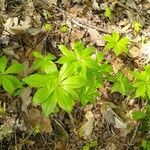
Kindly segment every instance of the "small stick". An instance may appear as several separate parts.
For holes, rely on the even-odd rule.
[[[136,126],[133,134],[128,146],[127,150],[129,150],[134,140],[140,126],[141,122],[138,122]],[[147,100],[141,110],[142,112],[144,110],[148,102]]]
[[[83,28],[90,28],[98,30],[97,31],[109,34],[112,33],[108,31],[99,27],[97,27],[93,25],[89,24],[86,22],[80,21],[83,19],[81,18],[74,18],[73,19],[72,14],[69,13],[54,5],[53,6],[54,8],[62,12],[63,14],[64,12],[67,17],[68,15],[68,19],[73,23]]]

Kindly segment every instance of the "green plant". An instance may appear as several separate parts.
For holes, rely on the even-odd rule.
[[[66,64],[73,65],[75,70],[77,70],[78,74],[85,78],[86,82],[85,86],[81,87],[80,100],[83,106],[84,106],[89,102],[93,103],[95,99],[99,94],[100,93],[96,90],[103,86],[103,77],[106,77],[111,71],[112,73],[112,68],[109,64],[105,63],[102,63],[104,56],[102,52],[100,52],[97,54],[95,59],[92,58],[93,53],[94,55],[95,48],[93,47],[85,47],[85,45],[80,41],[76,41],[72,46],[72,51],[67,48],[67,47],[63,45],[59,45],[59,48],[63,54],[63,55],[57,62],[61,64]]]
[[[128,50],[127,46],[129,43],[129,41],[127,37],[122,37],[121,39],[119,33],[113,32],[112,35],[106,34],[104,37],[104,41],[105,39],[106,44],[104,49],[106,50],[110,50],[112,49],[116,56],[117,56],[123,53],[128,53]]]
[[[150,99],[150,65],[148,66],[146,66],[144,70],[145,71],[135,71],[134,74],[135,80],[133,84],[133,88],[134,86],[136,90],[135,95],[135,97],[141,97]]]
[[[125,75],[121,72],[120,72],[114,76],[109,77],[109,81],[110,81],[114,83],[112,87],[112,92],[116,92],[115,91],[120,93],[124,96],[125,95],[129,95],[131,88],[132,87],[131,84],[126,76],[123,76]]]
[[[64,33],[68,32],[68,26],[66,24],[62,24],[60,28],[60,32]]]
[[[17,89],[22,87],[22,83],[20,81],[15,75],[21,71],[22,71],[23,67],[23,65],[18,63],[19,62],[14,61],[12,65],[8,67],[7,68],[8,62],[8,61],[6,57],[7,56],[2,56],[0,59],[0,84],[3,88],[4,90],[10,94],[14,94],[12,93]]]
[[[139,22],[135,21],[134,23],[133,21],[132,27],[136,32],[140,32],[142,26]]]
[[[26,83],[32,87],[37,88],[37,90],[35,94],[34,93],[33,102],[35,104],[41,104],[45,115],[47,115],[53,112],[57,104],[66,111],[69,112],[71,111],[74,104],[74,100],[76,99],[78,95],[76,91],[76,89],[77,89],[84,85],[85,81],[81,77],[77,75],[73,75],[72,70],[72,68],[68,68],[67,65],[63,65],[59,72],[58,71],[48,74],[35,74],[31,75],[24,79],[22,80]]]
[[[137,111],[133,112],[133,117],[134,119],[142,122],[143,123],[141,127],[141,131],[146,132],[148,132],[150,128],[150,105],[148,104],[147,104],[144,109],[145,110],[139,111]],[[141,147],[142,146],[144,150],[149,150],[150,148],[150,140],[148,136],[145,136],[143,140],[142,139],[142,143]]]
[[[105,14],[104,12],[105,17],[106,17],[110,19],[112,18],[112,12],[110,7],[106,7],[105,10]]]
[[[91,58],[94,53],[95,48],[91,47],[85,47],[83,43],[78,41],[74,43],[71,51],[64,45],[59,45],[59,48],[63,54],[60,59],[56,62],[62,64],[62,68],[58,69],[56,64],[52,61],[56,58],[50,54],[44,56],[37,52],[32,53],[36,58],[33,64],[33,68],[41,72],[30,75],[22,80],[30,86],[37,89],[34,95],[33,100],[33,104],[41,104],[44,114],[47,115],[54,112],[56,107],[58,106],[65,110],[66,112],[70,112],[77,101],[81,101],[84,106],[88,101],[93,102],[93,101],[99,93],[98,93],[97,89],[103,85],[103,81],[108,74],[113,70],[110,65],[106,63],[98,62],[100,61],[99,57]]]
[[[53,26],[51,24],[47,23],[45,24],[44,24],[42,28],[43,28],[45,32],[50,32],[53,28]]]
[[[56,65],[51,61],[55,59],[55,56],[51,55],[52,54],[45,55],[41,55],[41,53],[37,51],[34,51],[33,54],[36,59],[35,60],[32,66],[34,68],[32,69],[39,70],[43,73],[47,73],[46,74],[54,72],[58,71],[57,70],[57,69]]]
[[[93,47],[85,47],[83,43],[79,41],[75,42],[74,42],[72,46],[72,50],[70,50],[64,45],[59,45],[59,48],[63,55],[57,62],[61,64],[69,64],[74,65],[76,70],[78,70],[83,77],[87,76],[86,75],[87,69],[96,69],[98,66],[97,62],[91,57],[95,50],[95,48]]]
[[[150,140],[143,140],[142,142],[142,146],[144,149],[145,150],[150,150]]]

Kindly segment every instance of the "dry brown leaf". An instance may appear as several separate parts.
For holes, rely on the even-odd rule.
[[[93,125],[95,118],[94,120],[94,116],[92,112],[91,111],[87,111],[85,115],[85,117],[88,121],[84,123],[80,129],[80,130],[83,135],[84,139],[88,139],[86,138],[92,133],[93,129]]]
[[[113,109],[115,107],[117,107],[112,103],[103,103],[101,107],[101,112],[103,115],[105,120],[110,124],[111,124],[116,128],[121,129],[122,128],[123,129],[127,127],[127,123],[123,121],[123,119],[119,117]]]
[[[136,9],[136,5],[134,1],[135,0],[127,0],[126,3],[126,5],[130,7],[131,8]]]
[[[26,114],[25,119],[25,123],[29,128],[30,129],[35,129],[38,125],[40,128],[40,132],[43,133],[51,133],[52,131],[51,122],[50,118],[46,117],[44,117],[39,109],[34,107],[32,107],[27,111],[30,113]]]
[[[21,94],[22,104],[21,108],[22,110],[23,111],[27,113],[27,108],[29,104],[30,104],[32,99],[31,94],[32,91],[30,87],[26,87],[28,88],[24,88]]]
[[[17,17],[11,18],[9,17],[6,21],[6,23],[4,25],[5,30],[6,30],[4,34],[8,35],[11,34],[15,35],[16,34],[22,34],[24,32],[30,27],[31,19],[30,17],[25,17],[27,18],[23,21],[19,21],[19,18]],[[6,32],[7,31],[9,32]]]
[[[140,49],[139,51],[139,48],[136,46],[132,46],[134,47],[130,48],[129,53],[130,51],[131,56],[134,58],[138,57]]]
[[[108,144],[105,149],[106,150],[117,150],[117,148],[115,144],[113,143],[108,143]]]
[[[84,6],[74,5],[75,6],[71,7],[70,12],[72,16],[77,17],[78,15],[81,16],[85,7]]]
[[[100,7],[97,1],[98,0],[92,0],[92,6],[94,10],[100,10]]]
[[[122,60],[119,58],[118,58],[112,62],[112,65],[114,73],[116,73],[122,68],[123,64]]]
[[[90,28],[89,27],[88,32],[90,36],[91,41],[97,45],[98,46],[104,46],[105,44],[105,43],[102,37],[104,36],[100,35],[100,33],[95,29]]]
[[[75,40],[81,40],[83,37],[85,33],[85,31],[83,29],[82,31],[75,29],[74,31],[73,29],[70,35],[70,38],[72,44]]]

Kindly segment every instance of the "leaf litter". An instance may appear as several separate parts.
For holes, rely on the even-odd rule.
[[[136,34],[131,27],[131,26],[134,21],[138,21],[143,26],[142,35],[149,38],[149,2],[135,1],[131,0],[123,1],[109,1],[103,0],[100,4],[100,0],[87,1],[89,0],[64,0],[60,1],[56,0],[50,1],[29,1],[20,0],[19,2],[3,0],[0,7],[0,23],[2,27],[0,27],[0,44],[1,54],[6,54],[12,59],[14,58],[27,65],[21,76],[25,76],[33,72],[30,65],[33,60],[32,55],[32,50],[39,50],[43,53],[51,52],[54,54],[59,56],[59,52],[57,46],[61,43],[66,43],[68,45],[78,39],[82,39],[85,43],[93,45],[98,49],[102,50],[104,46],[104,42],[102,38],[104,34],[114,31],[118,31],[128,36],[136,44],[133,44],[130,50],[131,57],[139,66],[144,65],[139,63],[141,58],[149,56],[149,45],[147,44],[141,47],[142,43],[140,43],[141,39],[136,37]],[[42,149],[46,147],[53,149],[77,149],[81,149],[90,140],[96,140],[97,144],[93,149],[100,150],[110,150],[125,149],[133,130],[136,126],[134,121],[126,115],[137,106],[134,101],[130,106],[127,99],[121,100],[117,93],[114,97],[107,96],[96,101],[95,105],[88,105],[86,109],[81,108],[76,106],[72,114],[73,119],[76,129],[74,129],[68,116],[61,111],[55,115],[50,116],[50,118],[43,117],[41,110],[38,106],[34,107],[32,105],[32,92],[30,88],[25,88],[17,99],[13,105],[11,102],[12,107],[17,107],[13,110],[9,105],[12,99],[6,100],[5,97],[1,104],[6,103],[6,113],[4,116],[0,116],[0,136],[2,149],[5,149],[10,146],[14,149],[16,147],[15,143],[5,144],[15,140],[14,135],[18,138],[25,140],[21,146],[22,148],[31,146],[34,149]],[[105,52],[116,73],[127,65],[120,59],[114,60],[111,53]],[[105,18],[104,11],[107,6],[111,6],[113,18],[113,22]],[[43,31],[42,26],[47,23],[50,24],[54,27],[50,33]],[[139,149],[139,144],[142,137],[139,132],[134,144],[134,149]],[[61,24],[66,24],[69,28],[69,32],[65,33],[59,31]],[[26,129],[23,131],[20,124],[14,121],[16,120],[25,123]],[[109,85],[105,89],[105,94],[109,94]],[[68,135],[68,141],[64,137],[65,131]],[[130,70],[126,66],[126,74],[129,74]],[[19,124],[17,128],[12,128],[15,123]],[[50,17],[45,17],[42,12],[46,12],[46,16],[52,16]],[[123,115],[119,114],[122,110],[125,111]],[[81,135],[78,134],[78,129],[81,129]],[[29,131],[34,131],[34,134],[30,135]],[[142,53],[139,58],[139,51],[141,54],[142,49]],[[4,93],[0,93],[1,98],[3,94]],[[106,103],[107,101],[112,103]],[[38,136],[35,134],[41,134]]]

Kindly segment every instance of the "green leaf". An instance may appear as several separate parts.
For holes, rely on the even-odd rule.
[[[104,41],[108,42],[112,40],[112,39],[111,35],[107,34],[105,34],[103,38],[104,40]]]
[[[79,93],[74,89],[70,86],[68,85],[61,85],[61,88],[65,90],[65,91],[69,93],[73,100],[79,100]]]
[[[104,53],[102,52],[98,52],[98,54],[96,56],[97,60],[99,63],[103,61],[104,59]]]
[[[76,60],[76,58],[74,54],[73,55],[67,56],[63,56],[59,59],[58,59],[57,63],[62,64],[75,62]]]
[[[68,49],[65,45],[60,45],[58,46],[59,50],[64,54],[62,55],[69,56],[73,54],[69,49],[68,51]]]
[[[103,73],[101,74],[111,73],[113,70],[112,66],[108,64],[100,64],[98,72]]]
[[[42,65],[43,61],[39,59],[36,59],[32,65],[33,69],[35,69],[35,70],[40,68]]]
[[[104,48],[104,50],[109,50],[115,47],[116,43],[107,43]]]
[[[13,74],[21,72],[24,66],[23,64],[15,63],[11,65],[5,72],[5,74]]]
[[[55,56],[51,54],[46,54],[48,55],[44,56],[44,60],[50,60],[48,61],[53,60],[57,58]]]
[[[15,89],[13,84],[11,80],[8,80],[10,79],[4,76],[2,78],[2,85],[5,91],[9,93],[9,94],[13,94],[13,93]]]
[[[50,32],[53,28],[53,26],[51,24],[47,23],[45,24],[44,24],[42,28],[47,32]]]
[[[47,98],[42,104],[42,109],[45,116],[47,116],[52,113],[53,113],[57,104],[57,96],[55,91],[54,93]]]
[[[35,104],[39,104],[45,101],[50,95],[51,94],[49,90],[47,89],[49,88],[44,87],[39,89],[38,89],[34,95],[33,100],[34,105]]]
[[[116,46],[114,48],[114,52],[117,56],[121,54],[122,53],[127,53],[128,51],[127,45],[129,42],[128,38],[125,37],[121,39],[120,38],[119,42],[117,42]]]
[[[122,53],[127,53],[128,51],[127,45],[129,44],[129,41],[127,37],[120,38],[120,35],[118,33],[114,32],[113,31],[112,35],[110,35],[106,34],[104,37],[104,39],[106,42],[105,48],[103,49],[108,50],[113,49],[114,52],[117,56],[121,54]]]
[[[7,77],[11,82],[12,80],[13,85],[15,89],[20,88],[22,88],[22,84],[18,78],[12,75],[7,75],[4,77]]]
[[[135,97],[144,97],[146,93],[146,87],[144,86],[140,87],[139,86],[136,90]]]
[[[128,78],[124,76],[122,72],[120,72],[116,75],[115,79],[116,78],[114,81],[112,80],[114,83],[114,85],[112,87],[112,92],[116,91],[121,93],[123,95],[127,95],[131,88],[131,84],[129,82]]]
[[[4,73],[5,70],[7,65],[8,61],[6,57],[7,56],[2,56],[0,59],[0,72],[3,73]]]
[[[37,88],[46,86],[48,81],[50,78],[50,76],[46,75],[35,74],[31,75],[23,79],[23,81],[31,87],[36,87]]]
[[[83,78],[76,76],[71,76],[70,78],[69,76],[66,80],[62,81],[61,85],[64,85],[71,86],[69,87],[73,89],[81,87],[84,85],[85,85],[85,80]]]
[[[77,42],[74,42],[72,47],[77,57],[81,56],[82,54],[82,52],[85,47],[83,43],[84,42],[79,41],[75,41]]]
[[[43,71],[44,72],[47,74],[54,73],[52,72],[57,72],[57,68],[55,64],[51,61],[44,61],[42,64],[41,68]]]
[[[74,65],[66,64],[64,64],[61,68],[59,73],[59,77],[60,81],[64,80],[65,78],[70,76],[75,73],[75,69]]]
[[[105,9],[105,13],[104,13],[106,17],[108,17],[110,20],[112,16],[111,8],[110,7],[106,7]]]
[[[43,57],[41,53],[37,51],[34,51],[33,54],[33,56],[39,59],[43,59]]]
[[[61,88],[58,88],[57,91],[57,97],[59,106],[67,112],[69,113],[69,111],[70,113],[73,108],[74,103],[72,99],[73,98],[69,96],[71,95],[67,94],[69,93],[67,92]]]
[[[142,119],[146,117],[146,114],[144,112],[140,111],[135,111],[137,112],[133,112],[133,118],[137,120],[138,120]]]
[[[112,34],[112,38],[115,42],[119,42],[118,41],[120,37],[119,33],[115,32],[113,32]]]
[[[96,50],[95,47],[87,47],[82,50],[81,51],[81,57],[84,58],[91,56],[94,52]]]
[[[133,84],[133,87],[135,87],[135,92],[136,90],[135,95],[135,97],[137,97],[150,98],[150,70],[148,66],[146,66],[144,71],[135,71],[133,74],[135,78],[135,80]]]
[[[87,59],[82,59],[81,61],[86,67],[96,69],[98,66],[97,62],[95,61],[91,58],[85,58]]]

